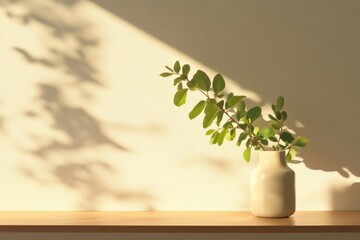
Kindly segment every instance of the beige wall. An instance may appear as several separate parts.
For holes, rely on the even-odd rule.
[[[222,72],[229,82],[228,90],[249,96],[252,103],[268,106],[279,95],[285,95],[289,117],[289,126],[297,132],[310,138],[311,144],[301,152],[302,159],[291,166],[297,173],[297,210],[360,209],[360,166],[357,155],[359,113],[360,15],[360,1],[145,1],[56,1],[44,0],[12,1],[0,0],[0,177],[0,210],[249,210],[249,174],[256,164],[257,156],[253,156],[251,165],[242,160],[242,150],[229,143],[220,148],[209,145],[200,120],[188,121],[187,114],[199,96],[191,96],[187,105],[179,109],[172,105],[173,88],[171,82],[158,77],[164,66],[178,60],[213,74]]]

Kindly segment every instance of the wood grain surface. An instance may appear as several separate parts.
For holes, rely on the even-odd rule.
[[[248,212],[0,212],[0,231],[3,232],[360,232],[360,211],[313,211],[311,212],[296,212],[291,218],[262,218],[256,217]]]

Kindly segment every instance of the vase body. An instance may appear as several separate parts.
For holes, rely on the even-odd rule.
[[[257,167],[253,171],[251,175],[250,201],[251,211],[254,215],[261,217],[287,217],[291,215],[295,212],[295,172],[289,168],[285,160],[285,151],[259,151],[259,162]]]

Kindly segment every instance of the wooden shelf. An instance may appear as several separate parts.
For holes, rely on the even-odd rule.
[[[360,232],[360,211],[341,211],[315,212],[296,212],[291,218],[259,218],[254,216],[248,212],[0,212],[0,232]]]

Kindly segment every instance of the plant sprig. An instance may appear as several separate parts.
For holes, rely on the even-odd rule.
[[[188,92],[191,91],[198,91],[204,95],[205,99],[198,102],[189,113],[189,118],[194,119],[204,112],[203,124],[203,128],[208,128],[216,124],[217,128],[212,128],[206,131],[206,135],[210,135],[210,143],[215,144],[222,145],[225,140],[231,141],[236,140],[236,145],[240,147],[244,141],[246,148],[243,154],[244,159],[249,163],[251,156],[251,150],[283,150],[287,151],[286,157],[287,163],[296,157],[296,148],[306,147],[308,139],[300,136],[295,138],[290,132],[286,131],[284,123],[287,119],[287,114],[283,109],[285,101],[283,96],[278,96],[276,104],[272,104],[273,113],[268,115],[270,119],[268,127],[260,128],[254,125],[255,121],[262,115],[262,109],[257,106],[248,109],[245,103],[246,96],[229,93],[224,93],[225,85],[225,81],[221,74],[216,74],[212,81],[204,71],[198,69],[191,79],[189,77],[191,67],[187,64],[181,66],[179,61],[176,61],[172,69],[166,65],[166,69],[170,72],[164,72],[159,75],[163,77],[175,77],[173,84],[178,88],[173,99],[173,103],[179,107],[185,104]],[[239,131],[240,133],[237,138],[235,137]]]

